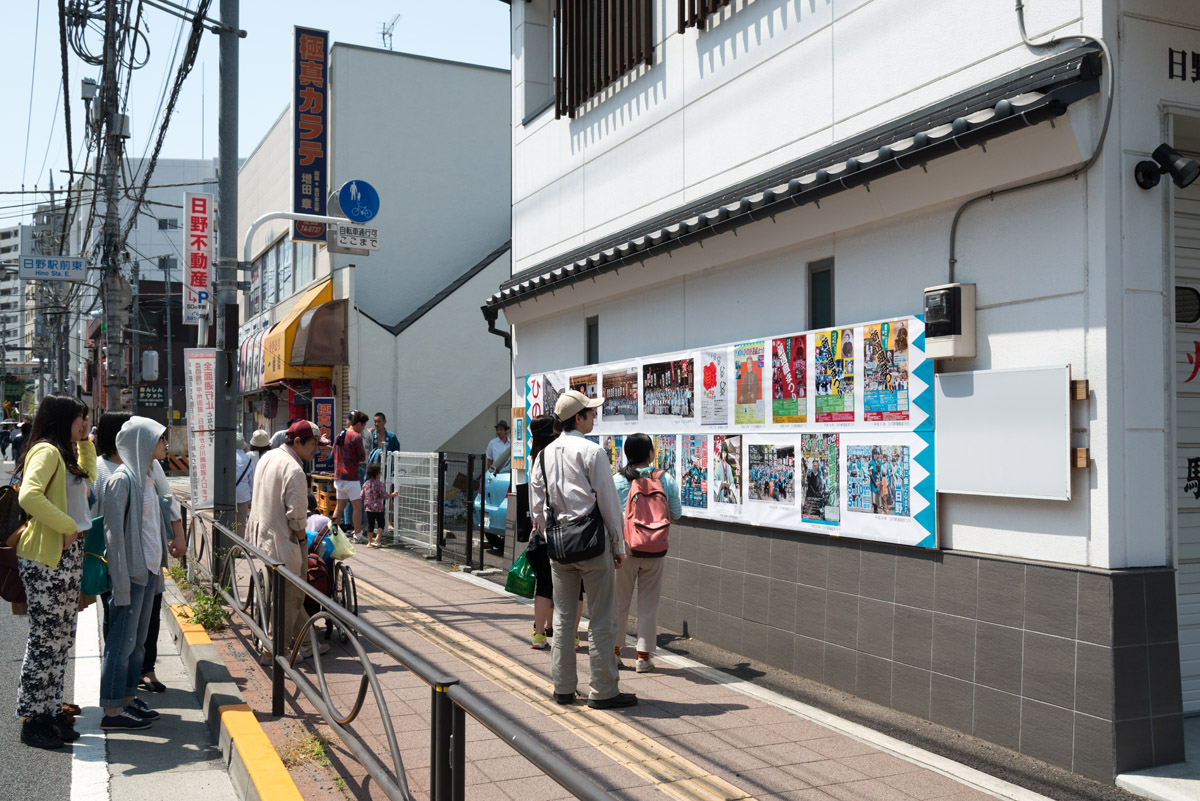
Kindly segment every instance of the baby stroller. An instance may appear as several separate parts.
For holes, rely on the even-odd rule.
[[[333,559],[333,545],[329,538],[331,527],[327,525],[319,532],[308,531],[307,580],[312,587],[333,599],[339,605],[353,615],[358,615],[356,586],[352,570],[342,561]],[[307,595],[304,602],[306,612],[311,616],[320,611],[320,605]],[[333,620],[326,620],[325,639],[329,640],[335,627]],[[338,632],[342,643],[348,642],[349,633],[343,630]]]

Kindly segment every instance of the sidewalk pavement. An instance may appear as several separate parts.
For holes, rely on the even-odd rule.
[[[527,604],[501,593],[487,580],[445,571],[397,551],[361,549],[351,563],[358,580],[360,615],[503,710],[538,741],[599,783],[616,798],[677,800],[735,798],[790,801],[881,800],[960,801],[994,798],[1034,801],[1045,797],[693,662],[660,652],[655,673],[621,672],[621,690],[639,694],[640,705],[626,710],[596,711],[581,703],[565,708],[550,700],[549,652],[530,649],[531,610]],[[467,719],[467,797],[535,801],[571,797],[477,722]],[[429,687],[370,647],[368,654],[382,685],[409,784],[418,795],[427,795],[430,787]],[[269,675],[246,654],[246,636],[236,624],[227,635],[213,638],[252,707],[258,710],[269,735]],[[336,645],[320,664],[337,709],[353,709],[363,671],[350,647]],[[383,793],[335,737],[326,749],[348,792],[357,798],[383,799]],[[383,718],[369,693],[362,712],[347,728],[360,736],[384,764],[389,763]],[[288,683],[288,715],[326,733],[312,706]],[[1094,784],[1078,798],[1131,798],[1116,787]],[[588,657],[578,654],[580,689],[586,694]],[[310,661],[302,669],[316,681]],[[632,649],[626,648],[625,663],[632,664]]]

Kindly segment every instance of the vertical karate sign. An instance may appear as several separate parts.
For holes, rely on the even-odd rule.
[[[326,215],[328,118],[327,108],[328,92],[327,46],[328,31],[294,27],[294,86],[292,102],[292,149],[293,163],[292,188],[294,213]],[[294,221],[291,240],[303,242],[326,242],[326,226],[322,223]]]
[[[188,431],[189,476],[191,501],[194,508],[212,508],[214,500],[213,486],[215,437],[215,402],[216,386],[215,369],[217,350],[206,349],[185,349]]]
[[[189,193],[184,194],[185,223],[183,227],[184,248],[183,253],[184,263],[183,324],[198,325],[201,318],[207,315],[211,300],[211,278],[213,247],[213,194]]]

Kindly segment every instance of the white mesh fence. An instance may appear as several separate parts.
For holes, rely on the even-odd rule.
[[[385,470],[385,486],[391,486],[397,493],[391,505],[391,521],[396,541],[435,550],[436,544],[438,516],[438,453],[393,452],[388,455]]]

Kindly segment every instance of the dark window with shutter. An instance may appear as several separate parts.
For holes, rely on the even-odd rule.
[[[725,7],[731,5],[731,0],[678,0],[678,32],[683,33],[689,27],[695,27],[701,30],[706,28],[708,17]]]
[[[579,109],[610,86],[641,65],[651,66],[653,62],[653,0],[557,0],[555,8],[555,97],[556,117],[574,117]]]
[[[1195,288],[1185,286],[1175,286],[1175,313],[1176,323],[1193,324],[1200,320],[1200,295]]]

